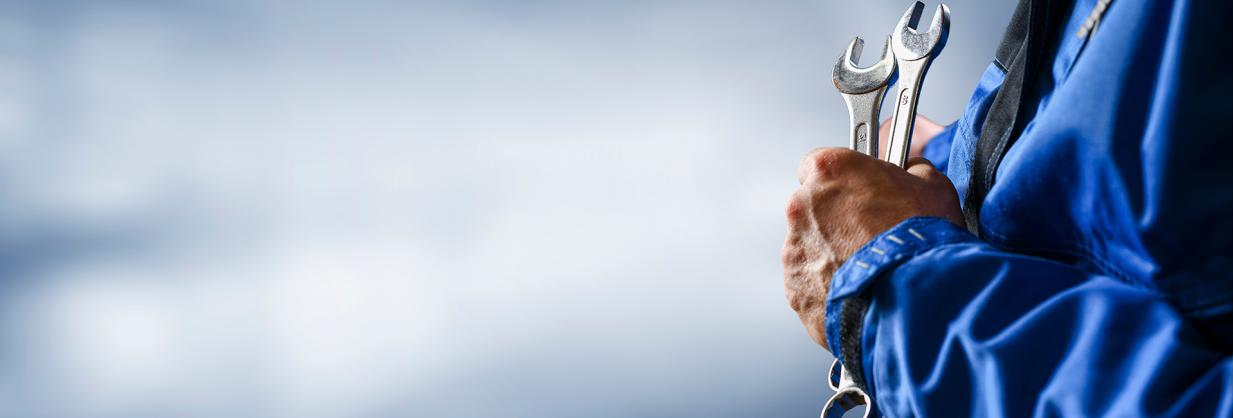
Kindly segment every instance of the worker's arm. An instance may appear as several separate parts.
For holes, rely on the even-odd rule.
[[[801,185],[788,204],[789,231],[783,254],[787,298],[813,338],[847,364],[857,364],[860,377],[887,416],[1233,416],[1233,360],[1220,352],[1159,294],[1042,258],[1007,253],[991,247],[963,229],[956,194],[949,180],[922,160],[911,161],[907,170],[845,149],[822,149],[807,155],[797,172]]]
[[[951,222],[937,218],[912,218],[886,231],[860,249],[835,273],[828,309],[829,337],[832,348],[843,338],[858,338],[863,375],[882,412],[888,416],[1144,416],[1199,417],[1233,416],[1233,359],[1215,350],[1172,306],[1156,293],[1044,259],[999,252]],[[858,296],[867,298],[868,310],[854,325],[842,330],[840,308]]]
[[[798,315],[815,342],[826,347],[826,300],[834,274],[860,246],[903,220],[916,216],[932,216],[941,217],[957,224],[963,224],[963,216],[959,209],[957,193],[949,180],[922,158],[909,159],[906,169],[844,148],[824,148],[813,151],[803,159],[797,171],[801,185],[794,193],[787,206],[788,232],[782,251],[782,259],[785,271],[785,291],[789,304]]]

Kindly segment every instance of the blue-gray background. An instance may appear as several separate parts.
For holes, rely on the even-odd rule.
[[[810,148],[845,144],[846,112],[828,77],[836,57],[854,34],[870,39],[865,58],[874,57],[907,1],[496,1],[404,2],[88,1],[0,1],[0,417],[814,417],[828,393],[822,376],[831,358],[810,341],[783,299],[778,253],[783,234],[782,207],[793,188],[796,162]],[[956,118],[995,47],[1014,2],[955,1],[951,41],[927,80],[921,110],[943,122]]]

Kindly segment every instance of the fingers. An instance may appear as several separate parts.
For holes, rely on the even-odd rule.
[[[877,158],[885,160],[886,154],[888,150],[888,145],[891,126],[893,122],[893,118],[888,118],[883,121],[879,127],[878,136],[878,154]]]
[[[959,206],[958,196],[954,186],[946,175],[937,170],[928,160],[916,156],[908,161],[908,173],[924,181],[926,193],[933,197],[925,207],[925,213],[934,216],[938,216],[948,220],[958,226],[965,226],[965,221]]]
[[[809,206],[808,197],[803,191],[799,190],[792,195],[787,205],[786,214],[788,225],[789,233],[795,233],[807,229],[809,224],[808,215]]]
[[[947,127],[935,122],[918,113],[915,118],[912,136],[912,141],[909,152],[909,156],[921,156],[926,145],[935,137]],[[888,149],[889,136],[893,119],[889,117],[880,124],[878,133],[879,139],[879,159],[885,159]]]
[[[789,233],[786,237],[781,250],[781,262],[786,271],[792,271],[799,268],[799,266],[806,262],[808,254],[804,246],[801,245],[802,235],[795,233]]]
[[[914,132],[914,138],[922,136],[930,139],[939,132],[945,128],[945,126],[941,125],[934,121],[922,115],[917,114],[914,124],[915,125]]]
[[[922,156],[925,148],[935,137],[945,129],[945,127],[918,114],[915,122],[915,126],[913,130],[913,141],[910,148],[909,156]]]
[[[906,170],[909,174],[927,181],[932,181],[936,180],[940,177],[945,178],[944,174],[937,170],[930,161],[922,157],[910,157],[906,164]]]

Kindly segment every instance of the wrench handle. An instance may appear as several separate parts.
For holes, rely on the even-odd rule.
[[[930,61],[928,57],[923,59],[911,61],[899,61],[899,83],[896,87],[894,101],[894,107],[886,160],[901,167],[905,167],[910,149],[920,89]]]
[[[878,158],[878,135],[881,104],[887,88],[884,86],[873,91],[859,94],[842,94],[849,111],[850,119],[850,130],[849,147],[861,153]]]

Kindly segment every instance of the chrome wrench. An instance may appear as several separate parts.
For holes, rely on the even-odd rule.
[[[848,108],[850,119],[850,148],[878,159],[878,133],[881,104],[888,88],[896,76],[896,64],[890,37],[886,39],[881,57],[877,63],[865,68],[855,67],[862,52],[864,43],[860,37],[854,37],[832,71],[833,83],[841,94]],[[848,411],[862,405],[868,406],[863,418],[869,418],[875,409],[869,396],[857,386],[842,365],[836,360],[832,366],[830,384],[835,393],[827,402],[821,414],[822,418],[840,418]]]
[[[896,73],[895,55],[892,50],[890,36],[886,40],[880,60],[873,65],[866,68],[856,68],[857,61],[862,53],[864,42],[860,37],[855,37],[835,65],[832,74],[833,83],[839,91],[848,107],[850,118],[850,148],[878,159],[878,132],[881,104],[888,86],[892,83]]]
[[[864,43],[860,37],[854,37],[833,69],[832,79],[847,105],[850,117],[850,148],[878,159],[878,133],[881,104],[889,85],[893,83],[896,73],[895,56],[890,44],[892,40],[887,36],[881,57],[877,63],[865,68],[855,67],[862,52]],[[832,365],[829,382],[835,392],[825,405],[821,414],[821,418],[840,418],[848,411],[862,405],[867,406],[863,418],[870,418],[876,409],[871,398],[857,386],[837,359]]]
[[[924,6],[923,2],[916,1],[905,13],[897,25],[891,37],[891,42],[900,75],[896,89],[895,102],[886,160],[901,167],[905,166],[910,147],[920,89],[926,73],[933,59],[941,52],[947,40],[950,20],[948,6],[942,4],[937,7],[928,32],[920,33],[916,31]]]

